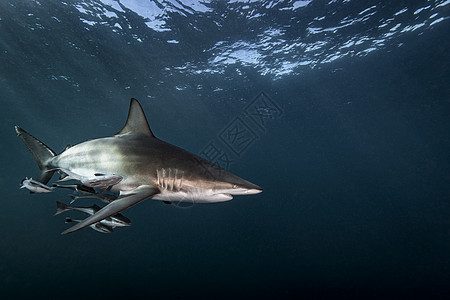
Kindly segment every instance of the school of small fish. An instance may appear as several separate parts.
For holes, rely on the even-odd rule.
[[[117,175],[95,174],[91,177],[84,177],[66,170],[60,170],[62,178],[57,182],[63,182],[70,181],[76,183],[70,184],[64,184],[55,183],[50,187],[38,181],[31,178],[26,178],[21,181],[20,189],[26,189],[32,193],[45,193],[54,192],[55,188],[72,190],[75,194],[69,195],[71,200],[69,205],[59,201],[56,202],[57,208],[55,216],[68,211],[76,211],[81,212],[89,216],[94,214],[102,208],[95,204],[89,207],[75,206],[70,205],[79,199],[97,199],[104,203],[110,203],[117,199],[119,196],[107,192],[111,186],[121,181],[122,177]],[[112,233],[116,227],[131,226],[131,221],[126,217],[119,213],[110,217],[93,224],[89,226],[95,230],[102,233]],[[74,219],[68,216],[65,220],[66,223],[80,222],[83,220]]]

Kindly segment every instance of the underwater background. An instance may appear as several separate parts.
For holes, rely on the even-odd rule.
[[[179,1],[121,0],[61,1],[1,0],[0,5],[0,95],[1,107],[0,294],[18,299],[43,297],[84,298],[131,298],[197,299],[256,298],[290,299],[302,297],[329,298],[446,298],[450,291],[450,0],[374,1],[340,0],[274,1]],[[123,212],[134,224],[105,235],[88,228],[63,237],[59,234],[71,225],[64,223],[64,216],[83,217],[74,213],[53,217],[57,201],[70,201],[67,191],[31,195],[19,187],[21,179],[39,174],[34,160],[13,129],[17,124],[59,153],[68,145],[115,134],[124,125],[131,97],[140,100],[154,134],[161,139],[211,160],[265,189],[260,195],[237,196],[231,201],[216,204],[168,205],[149,199]],[[229,130],[244,132],[238,141],[227,139]]]

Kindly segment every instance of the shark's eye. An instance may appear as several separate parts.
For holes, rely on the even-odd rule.
[[[232,187],[233,189],[237,189],[238,187],[235,183]]]

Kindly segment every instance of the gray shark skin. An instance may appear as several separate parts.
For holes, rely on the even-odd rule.
[[[92,215],[63,232],[65,234],[79,230],[118,213],[148,198],[169,202],[175,201],[180,202],[211,203],[231,200],[234,195],[246,195],[260,193],[262,188],[239,177],[202,158],[161,140],[155,137],[149,126],[141,106],[137,100],[133,98],[130,103],[128,118],[123,129],[113,136],[91,140],[68,148],[58,155],[47,146],[16,125],[16,131],[30,151],[35,159],[40,169],[38,181],[45,184],[49,181],[55,171],[63,169],[82,176],[91,177],[96,173],[107,174],[115,174],[120,176],[124,179],[112,186],[110,191],[119,193],[119,197]]]

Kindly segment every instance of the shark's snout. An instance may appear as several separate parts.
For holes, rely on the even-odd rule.
[[[259,187],[255,189],[251,189],[247,190],[245,194],[257,194],[262,192],[263,191],[262,188]]]
[[[244,188],[237,188],[239,189],[234,189],[234,190],[230,192],[230,194],[235,195],[246,195],[257,194],[262,192],[262,189],[260,188],[254,188],[250,189]]]
[[[243,194],[255,194],[260,193],[264,190],[259,186],[257,185],[247,181],[244,182],[246,183],[241,184],[241,189],[245,189],[245,193]]]
[[[263,189],[257,185],[241,179],[242,181],[246,181],[244,183],[236,184],[234,184],[232,188],[229,192],[230,194],[235,195],[245,195],[256,194],[261,193]]]

